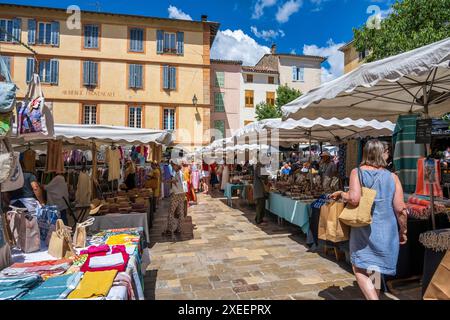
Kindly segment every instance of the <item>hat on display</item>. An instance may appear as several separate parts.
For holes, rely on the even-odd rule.
[[[96,215],[103,206],[105,204],[102,201],[98,199],[94,199],[91,203],[90,206],[90,210],[89,215]]]

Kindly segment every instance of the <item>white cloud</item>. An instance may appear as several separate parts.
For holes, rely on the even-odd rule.
[[[252,16],[253,19],[258,19],[263,15],[265,7],[271,7],[275,5],[277,1],[278,0],[257,0],[257,1],[254,8]]]
[[[256,37],[261,38],[267,41],[278,38],[279,37],[284,37],[285,35],[284,31],[280,29],[277,31],[272,29],[268,30],[263,30],[259,31],[256,26],[251,26],[251,28],[250,28],[252,32]]]
[[[329,65],[329,68],[322,67],[322,83],[328,82],[341,76],[344,72],[344,56],[343,52],[337,50],[346,43],[335,43],[331,38],[327,43],[327,47],[319,47],[316,45],[304,45],[303,50],[303,54],[308,55],[313,55],[326,57]]]
[[[299,11],[300,8],[303,4],[303,0],[290,0],[286,2],[282,5],[282,6],[278,8],[278,12],[276,14],[276,20],[280,23],[284,23],[288,21],[291,15]]]
[[[292,49],[290,52],[290,54],[295,54],[293,55],[297,54],[296,49]]]
[[[168,7],[169,17],[170,18],[174,19],[189,20],[193,20],[190,15],[185,13],[176,7],[171,5]]]
[[[242,60],[244,65],[255,65],[263,55],[270,52],[270,48],[259,44],[252,38],[239,29],[233,31],[228,29],[224,31],[219,31],[217,35],[211,50],[211,58],[214,59],[237,60]]]

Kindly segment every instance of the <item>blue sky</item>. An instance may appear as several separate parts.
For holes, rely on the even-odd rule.
[[[207,14],[210,21],[218,21],[221,25],[219,33],[211,53],[213,58],[234,59],[244,60],[244,64],[251,65],[258,61],[261,56],[268,51],[272,43],[277,43],[277,53],[289,53],[322,55],[328,57],[328,62],[324,64],[323,75],[324,82],[342,74],[343,66],[343,56],[337,49],[342,45],[352,39],[352,28],[362,26],[375,11],[368,12],[371,6],[377,5],[383,16],[394,0],[231,0],[126,0],[27,0],[7,1],[3,3],[12,3],[65,8],[70,5],[76,4],[85,10],[132,14],[200,20],[201,14]]]

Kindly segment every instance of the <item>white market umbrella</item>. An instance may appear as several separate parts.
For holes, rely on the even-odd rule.
[[[440,116],[450,110],[450,37],[438,42],[394,56],[370,63],[364,64],[351,72],[322,85],[282,107],[283,119],[295,119],[325,117],[323,118],[335,117],[341,119],[348,117],[354,119],[379,120],[383,121],[387,120],[396,121],[398,115],[413,112],[423,113],[433,116]]]

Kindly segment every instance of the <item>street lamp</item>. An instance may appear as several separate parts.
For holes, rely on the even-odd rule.
[[[197,106],[198,99],[194,93],[194,95],[192,99],[193,105],[196,106]]]

